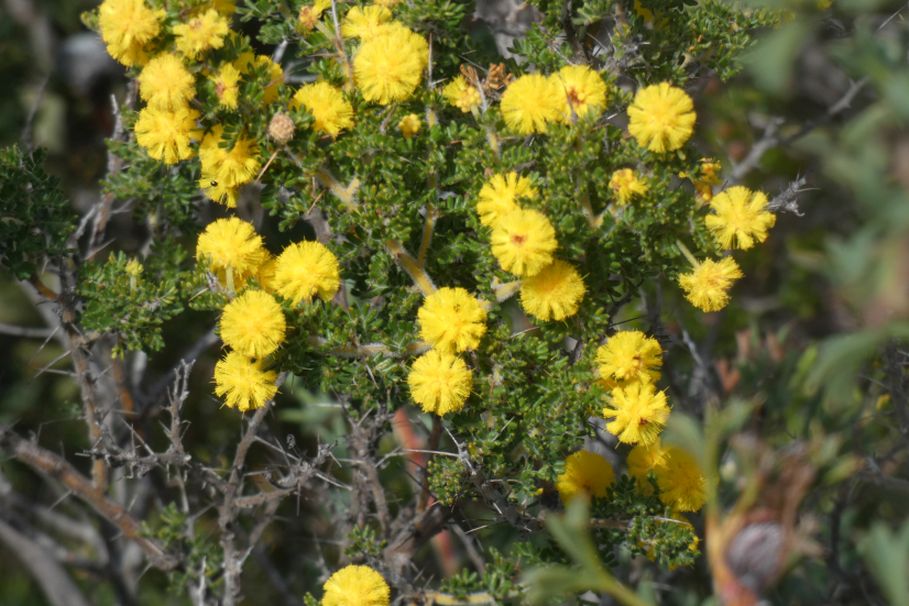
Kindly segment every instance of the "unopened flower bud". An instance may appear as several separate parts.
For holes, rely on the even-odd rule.
[[[295,131],[295,126],[293,120],[287,113],[279,112],[274,115],[269,123],[268,134],[273,140],[282,145],[286,144],[293,139]]]

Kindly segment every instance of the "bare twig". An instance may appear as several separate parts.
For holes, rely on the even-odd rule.
[[[108,498],[101,489],[94,485],[65,460],[34,443],[20,437],[8,428],[0,426],[0,448],[7,451],[15,458],[39,473],[59,481],[76,496],[91,507],[102,517],[118,529],[128,539],[139,545],[152,565],[162,570],[174,570],[181,563],[177,557],[166,552],[164,548],[154,540],[145,536],[142,531],[141,525],[124,507]]]

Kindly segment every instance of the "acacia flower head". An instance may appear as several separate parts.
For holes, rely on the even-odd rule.
[[[666,450],[665,463],[654,470],[660,493],[660,499],[665,504],[680,512],[696,512],[704,505],[706,498],[706,480],[696,459],[687,451],[679,447],[671,446]]]
[[[330,301],[340,288],[340,267],[337,259],[331,251],[321,243],[313,241],[305,241],[289,245],[276,259],[273,282],[273,288],[276,293],[288,300],[294,305],[298,305],[302,302],[310,303],[316,295],[324,301]]]
[[[606,496],[609,487],[614,483],[615,473],[610,463],[599,454],[585,450],[581,450],[572,454],[565,459],[565,471],[557,477],[556,487],[564,504],[577,496],[584,495],[601,498]]]
[[[554,260],[551,264],[545,267],[533,276],[523,279],[520,290],[520,303],[525,312],[537,319],[544,321],[561,321],[576,314],[586,291],[585,285],[579,272],[570,264],[560,260]]]
[[[207,50],[221,48],[224,44],[224,39],[228,33],[229,27],[227,19],[215,9],[211,8],[200,14],[189,18],[186,22],[175,25],[172,30],[176,38],[175,45],[178,51],[186,57],[193,60],[197,59]]]
[[[371,567],[360,565],[349,565],[333,573],[323,586],[324,593],[321,606],[388,606],[390,602],[390,588],[381,575]]]
[[[458,75],[449,82],[442,90],[443,97],[452,105],[458,108],[464,113],[469,113],[480,107],[481,103],[481,97],[478,89],[470,84],[463,75]]]
[[[408,99],[419,85],[428,63],[428,44],[424,38],[400,24],[391,24],[381,27],[376,34],[363,41],[354,57],[353,64],[355,80],[365,100],[385,105]]]
[[[476,207],[481,223],[486,226],[492,227],[498,223],[502,217],[519,208],[518,200],[522,198],[533,200],[538,196],[538,192],[528,177],[518,175],[515,171],[503,174],[497,173],[485,182],[480,190]]]
[[[718,261],[708,259],[697,263],[691,272],[679,275],[679,284],[684,291],[687,299],[696,307],[706,312],[714,312],[723,309],[730,300],[729,291],[735,281],[744,275],[735,261],[730,257],[725,257]]]
[[[614,171],[610,179],[609,186],[615,196],[617,203],[621,206],[625,206],[636,196],[642,196],[646,194],[649,189],[647,183],[641,180],[631,168],[625,168]]]
[[[776,216],[768,210],[768,201],[766,195],[759,191],[754,191],[742,186],[733,186],[716,195],[709,203],[713,213],[705,216],[705,223],[719,245],[727,249],[738,248],[744,250],[751,248],[756,243],[760,243],[766,240],[770,228],[775,224]]]
[[[441,416],[461,410],[470,394],[472,383],[472,374],[463,360],[454,354],[432,349],[415,360],[408,377],[408,382],[412,399],[426,412],[437,414]]]
[[[658,440],[652,444],[646,446],[641,444],[634,446],[629,453],[626,460],[626,464],[629,475],[634,478],[639,491],[648,496],[653,494],[653,487],[648,478],[649,472],[664,468],[667,460],[667,449],[662,446],[661,442]]]
[[[611,404],[603,409],[604,419],[614,419],[606,424],[607,430],[614,434],[622,443],[650,445],[656,442],[669,416],[669,409],[664,391],[656,391],[653,385],[645,383],[631,383],[624,387],[617,387],[610,394]]]
[[[636,330],[615,332],[596,352],[596,360],[600,375],[608,384],[625,385],[633,382],[652,383],[659,379],[662,362],[662,349],[656,339]]]
[[[578,118],[583,118],[589,115],[598,116],[605,108],[607,96],[607,88],[602,78],[596,71],[585,65],[566,65],[552,76],[558,84],[563,93],[563,114],[562,119],[566,122],[570,122]]]
[[[628,109],[629,123],[628,130],[641,146],[658,153],[677,150],[691,137],[696,119],[693,102],[683,90],[664,82],[639,89]]]
[[[492,252],[504,270],[522,277],[531,277],[552,263],[554,253],[558,245],[554,229],[546,216],[537,210],[519,208],[505,215],[493,228],[491,236]]]
[[[257,234],[252,224],[235,217],[218,219],[209,223],[199,237],[197,242],[196,257],[210,271],[221,276],[229,270],[235,279],[239,280],[256,274],[261,266],[270,256],[264,246],[261,236]]]
[[[186,107],[187,103],[195,96],[195,83],[193,75],[187,70],[183,62],[178,56],[168,53],[163,53],[151,59],[142,69],[137,79],[141,98],[147,102],[149,107],[171,111]]]
[[[192,142],[198,141],[200,133],[196,126],[196,121],[199,117],[199,113],[185,105],[172,110],[168,110],[152,107],[145,107],[139,113],[134,129],[137,143],[146,150],[149,156],[169,165],[192,157],[194,153]]]
[[[100,34],[110,55],[122,64],[128,67],[143,64],[147,58],[146,50],[148,45],[160,33],[160,22],[165,12],[151,9],[143,0],[104,0],[99,7],[99,24]]]
[[[341,33],[344,38],[359,38],[365,41],[380,32],[380,26],[392,20],[392,12],[387,8],[378,4],[363,6],[354,6],[349,9],[341,24]]]
[[[398,123],[398,127],[401,133],[406,139],[410,139],[418,133],[421,127],[421,121],[419,115],[412,113],[404,116]]]
[[[236,191],[238,187],[253,180],[259,170],[260,164],[258,145],[254,139],[239,136],[230,148],[224,147],[223,126],[217,125],[203,138],[199,151],[201,166],[201,177],[198,184],[210,199],[223,204],[230,208],[236,207]]]
[[[539,74],[526,74],[516,79],[509,84],[502,96],[500,103],[500,109],[504,120],[509,129],[523,135],[546,133],[548,126],[562,118],[564,107],[564,91],[555,79]]]
[[[244,412],[248,410],[260,408],[273,398],[277,392],[276,378],[276,372],[263,369],[262,361],[253,360],[236,351],[230,351],[216,364],[214,372],[215,388],[216,395],[223,398],[226,405]]]
[[[241,76],[239,70],[231,63],[222,63],[211,79],[214,86],[215,94],[218,99],[220,106],[230,109],[236,109],[238,105],[239,82]]]
[[[341,90],[324,81],[304,85],[294,94],[291,104],[294,108],[304,107],[314,118],[313,128],[318,131],[328,134],[335,139],[342,130],[351,128],[353,124],[353,107],[345,98]]]
[[[281,307],[272,295],[257,289],[249,289],[226,305],[223,310],[220,322],[220,336],[224,343],[245,356],[259,359],[274,352],[284,341],[286,326],[285,318]]]
[[[479,345],[480,340],[486,331],[486,320],[487,314],[482,304],[464,288],[442,287],[426,297],[418,312],[417,316],[422,338],[434,347],[447,352],[460,352],[476,349]]]

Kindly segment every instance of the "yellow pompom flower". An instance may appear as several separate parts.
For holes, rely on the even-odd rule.
[[[391,20],[392,14],[389,9],[380,5],[374,4],[363,7],[355,6],[349,9],[341,24],[341,33],[344,38],[360,38],[364,41],[376,35],[380,30],[380,26]]]
[[[520,303],[525,312],[536,319],[544,321],[561,321],[576,314],[586,290],[582,277],[574,267],[568,263],[560,260],[555,260],[533,276],[523,280],[520,289]]]
[[[565,461],[565,471],[556,479],[556,486],[562,501],[566,503],[580,495],[586,495],[590,497],[605,497],[610,486],[614,483],[615,473],[610,463],[601,455],[585,450],[581,450],[567,457]]]
[[[234,65],[230,63],[222,63],[215,75],[211,79],[214,85],[215,93],[219,101],[219,106],[235,110],[238,106],[238,100],[240,73]]]
[[[653,385],[642,383],[632,383],[624,387],[617,387],[610,393],[611,405],[603,408],[603,416],[607,419],[615,419],[605,425],[607,430],[614,434],[622,443],[650,445],[656,442],[669,416],[670,411],[664,391],[655,391]]]
[[[418,86],[428,63],[428,45],[425,39],[403,26],[389,26],[383,27],[374,35],[363,41],[354,58],[353,65],[356,84],[367,101],[376,102],[383,105],[408,99]]]
[[[652,383],[659,380],[662,363],[662,350],[657,340],[637,330],[619,331],[610,337],[605,344],[597,348],[596,359],[600,375],[607,383],[623,386],[633,382]]]
[[[316,295],[324,301],[330,301],[340,288],[340,269],[338,261],[334,254],[321,243],[313,241],[306,241],[289,245],[276,259],[273,282],[273,291],[288,300],[294,305],[298,305],[302,302],[310,303]]]
[[[568,122],[591,115],[595,117],[600,115],[605,107],[607,96],[607,88],[602,78],[596,71],[585,65],[566,65],[552,76],[563,92],[563,121]]]
[[[492,252],[504,270],[522,277],[531,277],[553,262],[553,254],[558,245],[554,229],[546,216],[537,210],[519,208],[505,215],[493,228],[491,236]]]
[[[730,257],[724,257],[719,261],[707,260],[697,263],[692,272],[679,275],[679,284],[684,291],[687,299],[696,307],[706,312],[714,312],[723,309],[730,300],[729,291],[735,281],[744,275],[735,261]]]
[[[483,185],[479,193],[476,207],[482,224],[489,227],[493,227],[506,215],[519,208],[517,201],[522,198],[535,199],[539,193],[533,186],[531,180],[513,171],[505,174],[495,174]]]
[[[274,352],[284,341],[286,326],[285,318],[281,307],[273,296],[261,290],[249,289],[224,307],[219,325],[221,338],[225,344],[244,355],[253,358],[261,358]]]
[[[452,105],[458,108],[464,113],[469,113],[480,107],[481,103],[481,97],[479,91],[473,86],[467,82],[466,78],[462,75],[458,75],[447,84],[442,90],[443,97]]]
[[[146,150],[149,156],[169,165],[192,157],[194,152],[191,144],[199,138],[200,133],[196,126],[196,121],[199,116],[198,112],[186,106],[181,106],[172,111],[150,107],[142,109],[134,126],[134,131],[137,143]]]
[[[692,99],[681,89],[664,82],[639,89],[628,109],[629,123],[628,130],[641,146],[658,153],[677,150],[691,137],[696,119]]]
[[[248,410],[261,408],[277,394],[276,372],[263,369],[262,362],[253,360],[236,351],[230,351],[216,364],[214,372],[215,388],[216,395],[223,398],[227,406],[244,412]]]
[[[563,115],[565,93],[555,79],[538,74],[527,74],[516,79],[509,84],[502,96],[500,103],[500,109],[504,120],[509,129],[521,134],[545,133],[550,123],[558,121]]]
[[[706,499],[706,480],[698,463],[692,455],[683,449],[671,445],[666,451],[665,463],[654,470],[660,492],[660,500],[665,504],[680,512],[695,512],[702,508]]]
[[[304,85],[294,94],[291,104],[294,108],[304,107],[315,118],[313,126],[315,130],[328,134],[334,139],[341,131],[353,127],[353,106],[345,99],[341,90],[326,82],[322,81]]]
[[[313,29],[324,11],[331,6],[330,0],[315,0],[312,5],[304,4],[300,9],[298,15],[298,25],[304,32],[308,32]]]
[[[350,565],[333,573],[323,586],[324,594],[320,606],[389,606],[390,600],[390,588],[381,575],[370,567],[361,565]]]
[[[208,9],[204,13],[192,17],[186,22],[175,25],[172,29],[175,39],[175,45],[178,51],[186,57],[193,60],[197,59],[207,50],[221,48],[224,44],[224,38],[228,34],[229,28],[227,19],[214,9]]]
[[[143,64],[147,58],[146,47],[160,32],[160,20],[164,15],[163,11],[155,11],[148,7],[143,0],[104,0],[99,7],[99,23],[100,34],[111,56],[125,66],[129,67]]]
[[[147,102],[149,107],[171,111],[184,107],[195,95],[195,83],[193,75],[187,70],[180,58],[172,54],[162,54],[153,58],[144,66],[137,79],[141,98]]]
[[[254,139],[239,137],[229,149],[222,146],[223,138],[223,126],[217,125],[203,138],[199,151],[201,166],[201,176],[199,185],[210,199],[223,204],[231,208],[236,206],[236,188],[251,181],[256,176],[260,166],[258,145]]]
[[[727,249],[738,248],[744,250],[750,249],[755,243],[760,243],[766,240],[769,229],[775,224],[776,216],[767,209],[768,201],[766,195],[759,191],[754,191],[742,186],[734,186],[716,195],[709,203],[713,213],[705,216],[705,222],[719,245]]]
[[[418,133],[421,127],[421,121],[419,116],[414,113],[405,115],[399,122],[398,125],[399,130],[406,139],[410,139]]]
[[[664,467],[667,460],[667,451],[661,444],[659,440],[647,446],[639,444],[632,448],[627,457],[626,462],[628,472],[631,477],[635,479],[636,484],[641,493],[648,496],[653,494],[653,487],[648,478],[648,474]]]
[[[486,320],[487,314],[482,304],[465,289],[458,287],[442,287],[426,297],[417,314],[421,337],[434,347],[446,352],[460,352],[476,349],[479,345],[480,340],[486,331]]]
[[[216,219],[208,224],[198,238],[195,257],[209,270],[223,279],[229,271],[237,281],[256,274],[260,267],[270,256],[264,246],[261,236],[257,234],[252,224],[235,217]]]
[[[641,196],[647,193],[649,186],[644,182],[640,180],[632,169],[627,168],[617,170],[613,173],[610,179],[609,186],[613,192],[617,202],[620,206],[624,206],[628,204],[634,196]]]
[[[426,412],[441,416],[461,410],[470,394],[472,383],[472,374],[462,359],[453,354],[433,349],[416,359],[408,376],[408,382],[412,399]]]

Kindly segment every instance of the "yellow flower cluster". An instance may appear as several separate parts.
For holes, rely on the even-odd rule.
[[[746,250],[767,239],[769,230],[775,225],[776,217],[770,209],[766,195],[759,191],[753,191],[743,186],[733,186],[713,196],[712,185],[718,182],[719,163],[702,158],[699,169],[700,175],[692,180],[700,197],[707,201],[711,212],[705,216],[704,222],[719,247],[729,250],[736,249]],[[736,261],[729,255],[718,260],[706,259],[698,261],[680,244],[683,253],[692,265],[692,270],[679,275],[678,282],[690,303],[704,312],[714,312],[722,310],[730,301],[729,292],[735,282],[744,275]]]
[[[661,501],[676,512],[693,512],[698,510],[704,505],[706,493],[706,480],[697,462],[692,455],[683,449],[675,446],[664,447],[657,441],[649,445],[638,445],[631,450],[627,458],[627,468],[629,473],[635,480],[640,491],[648,495],[653,493],[653,485],[650,480],[650,473],[654,476]]]
[[[639,145],[657,153],[662,153],[676,150],[682,147],[692,135],[696,118],[692,100],[684,91],[664,82],[639,89],[628,109],[629,124],[628,131],[635,138]]]
[[[563,473],[559,475],[556,481],[556,487],[563,502],[566,503],[574,498],[580,496],[604,498],[610,486],[614,483],[615,473],[610,463],[602,456],[593,452],[582,450],[569,455],[564,462],[565,468]]]
[[[618,437],[619,441],[624,443],[649,445],[657,440],[669,416],[670,409],[664,392],[655,390],[655,383],[659,380],[662,363],[662,349],[656,340],[639,331],[634,330],[618,332],[596,351],[596,359],[600,376],[604,384],[611,389],[610,402],[603,410],[603,417],[613,420],[607,424],[607,429]]]
[[[452,105],[458,108],[464,113],[468,113],[476,111],[481,106],[481,98],[480,91],[474,86],[467,82],[466,78],[462,75],[458,75],[445,86],[442,91],[443,97]]]
[[[349,565],[333,573],[323,586],[324,595],[321,602],[322,606],[389,606],[391,595],[390,587],[379,573],[370,567],[361,565]]]
[[[201,266],[214,275],[230,297],[241,292],[223,308],[218,328],[222,340],[231,350],[215,367],[215,393],[224,398],[226,405],[243,411],[262,407],[277,393],[276,373],[266,369],[265,359],[279,348],[285,340],[287,327],[283,310],[275,295],[280,296],[293,306],[318,296],[325,300],[330,300],[341,286],[337,258],[319,242],[303,242],[289,245],[276,259],[265,249],[263,241],[251,224],[235,217],[215,220],[206,227],[197,240],[196,257]]]
[[[302,86],[294,95],[290,105],[295,108],[304,107],[314,118],[314,130],[330,135],[333,139],[337,137],[341,131],[353,127],[353,119],[354,111],[352,105],[345,99],[341,90],[326,82],[318,82]]]
[[[486,330],[487,313],[482,303],[463,288],[443,287],[428,295],[418,311],[417,320],[422,338],[434,348],[419,358],[413,364],[408,380],[412,397],[424,410],[441,416],[461,410],[470,394],[472,383],[472,373],[463,360],[457,354],[477,348]]]
[[[491,251],[503,269],[521,278],[520,301],[525,312],[541,321],[562,320],[575,314],[586,291],[582,276],[572,265],[553,257],[558,245],[554,228],[547,217],[539,211],[521,207],[517,202],[522,199],[532,201],[537,199],[538,193],[531,180],[512,171],[505,174],[494,174],[482,187],[477,198],[476,209],[481,223],[490,228]]]
[[[524,135],[546,133],[550,124],[573,122],[580,118],[598,117],[606,106],[607,96],[607,87],[599,74],[585,65],[567,65],[552,75],[528,74],[519,77],[509,84],[501,98],[500,109],[504,120],[509,129]]]
[[[201,176],[199,186],[210,199],[232,208],[236,207],[237,192],[241,186],[252,181],[260,167],[259,152],[256,141],[242,136],[236,139],[231,146],[227,147],[228,142],[224,136],[223,127],[216,125],[203,137],[199,150],[199,156],[201,163]]]
[[[391,21],[379,24],[364,37],[362,32],[366,27],[356,27],[362,41],[353,58],[354,79],[362,95],[365,100],[385,105],[406,100],[412,96],[420,82],[428,64],[429,46],[425,39],[398,22]]]
[[[677,512],[698,510],[703,504],[705,496],[704,478],[694,458],[679,447],[661,447],[660,435],[671,414],[665,393],[657,390],[655,383],[659,381],[662,364],[662,349],[656,340],[637,330],[620,331],[609,338],[596,352],[596,360],[601,380],[611,391],[608,404],[603,410],[603,415],[608,421],[605,427],[623,443],[634,445],[626,460],[628,472],[635,480],[639,490],[646,495],[653,494],[653,486],[649,480],[649,473],[655,474],[660,499]]]

